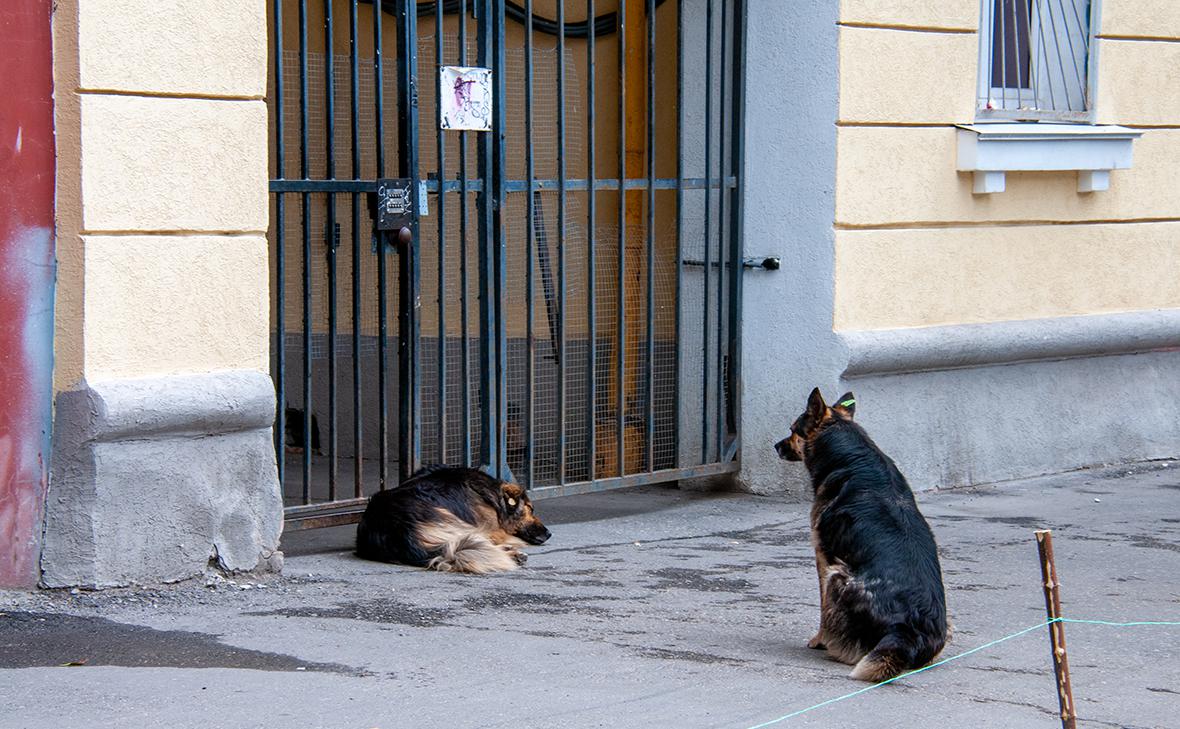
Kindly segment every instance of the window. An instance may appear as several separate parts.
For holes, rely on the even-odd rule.
[[[1094,88],[1091,75],[1094,58],[1093,26],[1099,0],[982,0],[979,86],[977,116],[979,120],[1046,120],[1092,122]]]

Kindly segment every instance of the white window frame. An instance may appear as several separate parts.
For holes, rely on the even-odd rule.
[[[995,12],[997,5],[1020,0],[981,0],[976,121],[1051,121],[1093,124],[1096,118],[1098,47],[1097,35],[1101,19],[1101,0],[1089,0],[1088,51],[1085,60],[1086,77],[1083,82],[1083,109],[1060,109],[1044,91],[1038,99],[1037,92],[1031,85],[1019,88],[991,86]],[[1050,23],[1039,24],[1034,20],[1028,28],[1029,57],[1029,77],[1042,72],[1041,67],[1050,64],[1037,62],[1038,58],[1047,58],[1047,47],[1043,40]],[[1076,0],[1026,0],[1032,8],[1030,15],[1051,3],[1072,2]],[[1064,73],[1064,68],[1046,69],[1045,73]],[[1051,22],[1056,22],[1050,7],[1045,13]],[[1062,80],[1068,98],[1069,81]],[[1052,89],[1051,82],[1047,86]]]

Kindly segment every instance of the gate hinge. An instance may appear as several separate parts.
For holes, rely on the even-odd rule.
[[[333,222],[326,225],[325,235],[325,239],[328,245],[328,249],[329,253],[334,253],[338,249],[340,244],[341,228],[339,223]]]

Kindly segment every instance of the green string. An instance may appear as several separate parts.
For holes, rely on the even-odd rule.
[[[1180,626],[1180,622],[1164,621],[1146,621],[1116,622],[1100,620],[1084,619],[1058,618],[1054,622],[1086,624],[1100,625],[1118,627],[1145,626]]]
[[[1180,622],[1170,621],[1142,621],[1118,622],[1099,620],[1060,618],[1054,618],[976,647],[917,669],[860,689],[793,712],[772,720],[748,728],[751,729],[761,729],[825,706],[849,699],[888,684],[932,669],[986,649],[1057,622],[1111,626],[1116,627],[1147,626],[1180,626]]]

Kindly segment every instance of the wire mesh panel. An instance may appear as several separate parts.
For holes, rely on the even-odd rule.
[[[500,240],[503,264],[498,285],[502,367],[497,414],[503,439],[500,468],[542,495],[677,478],[733,468],[737,450],[735,354],[739,291],[736,137],[741,100],[736,61],[741,55],[742,3],[635,0],[579,2],[521,4],[523,18],[505,26],[500,53],[503,93]]]
[[[722,473],[737,468],[737,325],[740,315],[740,68],[744,2],[717,0],[433,0],[271,0],[271,23],[272,363],[280,403],[276,441],[290,528],[353,521],[367,496],[426,463],[471,464],[514,479],[543,496]],[[491,68],[491,132],[442,129],[442,66]],[[379,230],[375,192],[396,176],[416,197],[413,224],[400,231]]]

